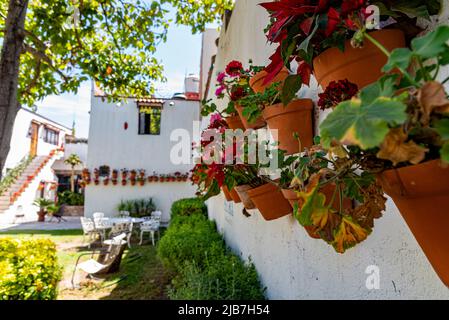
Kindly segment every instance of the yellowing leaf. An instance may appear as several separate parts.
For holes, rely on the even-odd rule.
[[[348,216],[344,216],[334,236],[334,240],[332,244],[335,250],[339,253],[344,253],[346,249],[347,249],[366,239],[369,234],[372,230],[362,228],[359,224],[355,222]]]
[[[421,120],[424,124],[428,124],[429,119],[431,112],[445,113],[449,112],[449,100],[447,99],[445,90],[443,85],[436,81],[429,81],[422,86],[419,90],[417,95],[418,101],[422,109],[423,115]]]
[[[429,150],[418,145],[412,141],[405,142],[407,138],[407,134],[403,131],[402,127],[398,127],[390,130],[380,147],[380,151],[376,154],[378,158],[392,161],[394,166],[395,165],[402,162],[409,162],[413,164],[417,164],[424,160],[426,152],[430,151]]]

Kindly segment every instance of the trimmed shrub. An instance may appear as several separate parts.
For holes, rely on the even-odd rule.
[[[170,299],[193,299],[216,300],[249,299],[264,299],[264,292],[261,288],[255,266],[251,263],[243,263],[239,257],[228,250],[221,236],[216,229],[215,223],[208,220],[206,207],[203,202],[197,199],[184,199],[174,203],[172,207],[172,218],[168,229],[160,241],[158,247],[158,254],[165,266],[174,270],[177,274],[169,291]]]
[[[187,262],[182,269],[180,274],[173,282],[174,287],[169,290],[169,298],[176,300],[260,300],[264,299],[264,290],[262,290],[255,267],[252,263],[244,264],[239,257],[232,253],[221,250],[217,252],[206,255],[204,262],[204,267],[199,266],[196,262]]]
[[[191,216],[180,216],[171,221],[170,226],[161,239],[158,246],[158,255],[166,266],[175,270],[180,270],[186,261],[195,261],[200,264],[205,259],[205,255],[210,251],[211,247],[215,245],[219,247],[223,247],[222,237],[216,232],[215,225],[212,221],[207,220],[203,215],[196,214]]]
[[[55,299],[57,294],[57,285],[61,277],[61,270],[57,263],[56,250],[55,244],[50,240],[44,239],[20,241],[6,238],[7,239],[0,239],[0,300],[46,300]]]
[[[172,204],[171,211],[171,217],[172,219],[178,216],[186,216],[198,214],[201,214],[207,217],[207,207],[203,201],[197,198],[187,198],[176,201]]]
[[[79,193],[69,191],[71,190],[67,190],[58,194],[58,203],[59,205],[78,206],[83,206],[84,204],[84,195],[83,195]]]

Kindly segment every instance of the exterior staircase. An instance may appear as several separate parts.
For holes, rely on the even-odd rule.
[[[37,177],[36,173],[41,165],[48,159],[48,156],[36,156],[26,168],[19,177],[0,197],[0,214],[4,213],[17,199],[12,199],[12,196],[16,193],[20,191],[20,190],[27,181],[29,176],[35,176],[34,179],[38,178]]]

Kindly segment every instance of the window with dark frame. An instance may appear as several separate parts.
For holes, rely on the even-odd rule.
[[[58,145],[59,139],[59,132],[55,130],[45,127],[44,129],[44,133],[43,138],[44,142],[49,143],[54,145]]]
[[[161,117],[161,108],[157,107],[143,107],[139,109],[139,135],[160,135]]]

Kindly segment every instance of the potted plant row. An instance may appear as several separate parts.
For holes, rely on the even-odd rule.
[[[398,70],[393,74],[385,75],[369,86],[363,88],[355,98],[339,103],[320,126],[324,145],[329,146],[339,143],[347,146],[352,157],[361,160],[365,169],[378,173],[378,179],[386,193],[392,198],[424,252],[444,283],[449,285],[449,237],[447,230],[449,223],[448,211],[449,203],[449,101],[443,84],[449,79],[438,80],[439,70],[449,64],[448,54],[449,26],[440,26],[435,30],[411,41],[411,47],[391,51],[378,45],[388,60],[381,71],[387,72]]]

